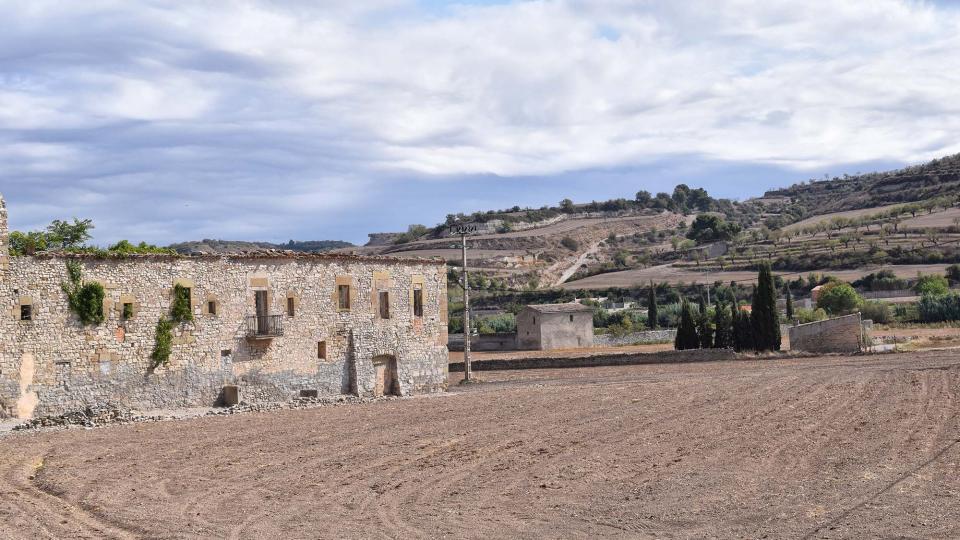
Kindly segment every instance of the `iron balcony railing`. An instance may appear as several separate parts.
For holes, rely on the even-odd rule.
[[[283,336],[283,315],[269,315],[267,316],[248,316],[246,320],[247,322],[247,338],[262,339]]]

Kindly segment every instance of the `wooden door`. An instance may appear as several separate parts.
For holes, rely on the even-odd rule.
[[[386,386],[387,370],[386,362],[380,361],[374,364],[376,374],[375,379],[374,397],[381,397],[385,394],[385,390],[389,387]]]

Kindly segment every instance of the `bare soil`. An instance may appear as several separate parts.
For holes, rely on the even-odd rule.
[[[0,439],[0,538],[184,537],[273,538],[467,537],[472,538],[764,538],[960,538],[960,403],[960,358],[953,350],[909,354],[482,373],[485,384],[456,387],[447,395],[305,410],[204,418],[86,430],[9,434]]]

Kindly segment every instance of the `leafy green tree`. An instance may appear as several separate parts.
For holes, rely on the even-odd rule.
[[[697,332],[695,319],[691,305],[684,299],[682,307],[680,322],[675,339],[675,350],[683,350],[696,349],[700,347],[700,340]]]
[[[914,289],[920,296],[938,296],[947,294],[949,291],[949,283],[946,277],[938,275],[928,275],[920,277],[914,287]]]
[[[820,290],[817,301],[817,307],[823,309],[832,315],[840,315],[849,313],[855,310],[861,305],[863,301],[861,297],[851,285],[845,282],[833,281],[824,285]]]
[[[722,240],[729,240],[735,237],[742,231],[740,224],[728,222],[717,216],[712,214],[700,214],[696,218],[687,233],[687,238],[701,244],[711,242]]]
[[[754,329],[754,344],[757,351],[780,351],[781,337],[779,319],[779,315],[776,304],[776,288],[769,263],[763,263],[760,268],[758,279],[758,285],[753,299],[751,317]]]
[[[574,204],[572,200],[568,198],[564,198],[559,204],[560,210],[566,213],[572,213],[574,210]]]
[[[635,200],[641,206],[645,207],[649,206],[652,201],[652,197],[649,191],[641,190],[636,193]]]
[[[12,231],[9,236],[9,253],[13,256],[26,256],[33,255],[39,251],[44,251],[48,249],[48,240],[47,233],[42,231],[30,231],[25,233],[20,231]]]
[[[86,219],[82,220],[74,218],[72,223],[66,221],[54,220],[47,228],[48,241],[51,246],[63,249],[70,249],[82,247],[86,241],[92,237],[88,232],[95,228],[91,219]]]
[[[656,292],[656,288],[651,280],[648,297],[648,327],[654,330],[658,328],[658,310]]]

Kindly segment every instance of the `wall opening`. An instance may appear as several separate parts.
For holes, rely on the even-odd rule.
[[[318,359],[323,360],[327,360],[327,350],[326,341],[319,341],[317,348],[317,355]]]
[[[217,305],[216,301],[212,300],[208,301],[208,314],[212,316],[216,316],[217,314]]]
[[[413,311],[415,317],[423,317],[423,291],[420,287],[413,290]]]
[[[374,397],[380,397],[388,395],[396,396],[400,396],[399,381],[397,375],[397,363],[395,357],[388,355],[374,357],[373,362],[375,370],[375,376]]]
[[[33,321],[33,310],[31,304],[22,304],[20,307],[20,321]]]
[[[389,291],[379,291],[379,314],[381,319],[390,319],[390,314]]]
[[[350,285],[342,284],[337,285],[338,301],[338,309],[346,311],[351,309],[350,298]]]
[[[287,304],[286,308],[288,317],[295,317],[296,306],[295,305],[295,298],[290,295],[287,299]]]

